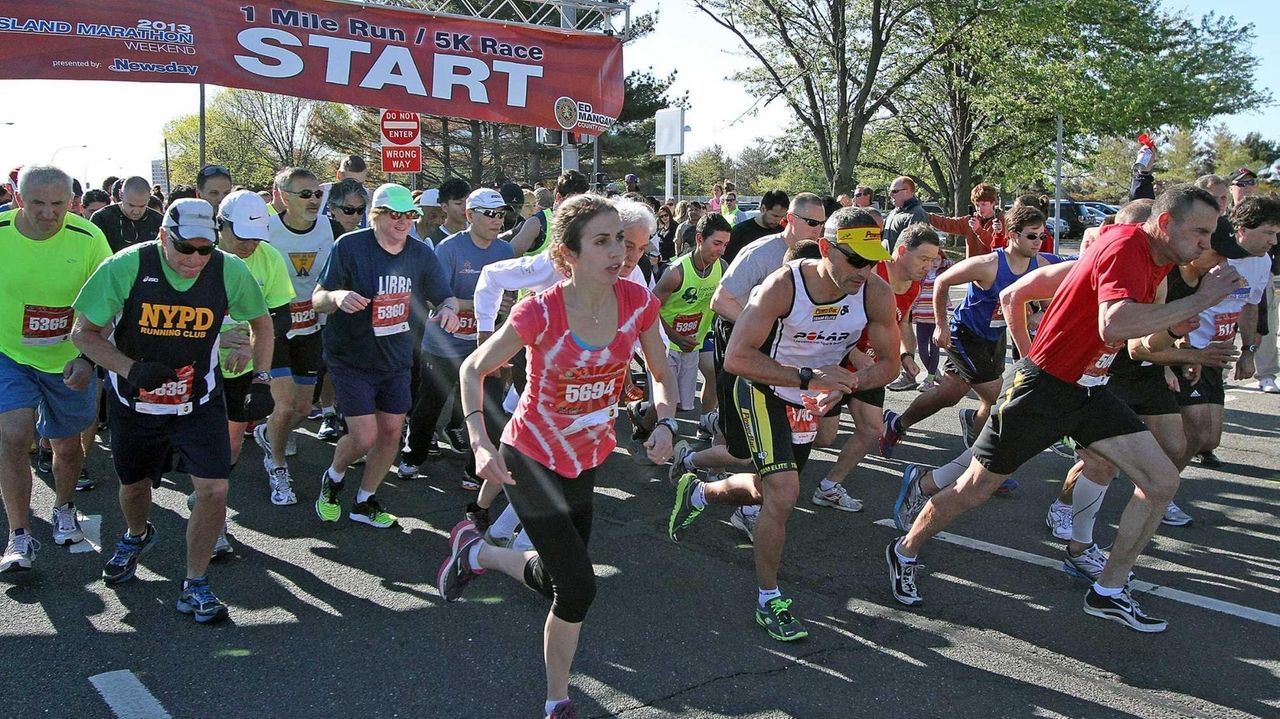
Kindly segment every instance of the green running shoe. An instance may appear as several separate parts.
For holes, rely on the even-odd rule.
[[[790,613],[789,608],[792,603],[792,599],[778,597],[770,600],[764,608],[757,607],[755,614],[756,622],[767,630],[769,634],[773,639],[786,642],[806,639],[810,635],[801,622]]]
[[[388,528],[398,523],[398,517],[384,510],[380,504],[374,496],[370,496],[363,502],[356,502],[349,514],[349,519],[378,528]]]
[[[693,522],[703,511],[693,505],[691,500],[695,490],[701,483],[696,474],[686,473],[679,478],[676,488],[674,505],[670,515],[668,529],[670,539],[674,542],[680,542],[679,534]]]
[[[332,482],[326,469],[322,474],[320,491],[315,504],[315,511],[322,521],[335,522],[340,518],[341,508],[338,498],[345,484]]]

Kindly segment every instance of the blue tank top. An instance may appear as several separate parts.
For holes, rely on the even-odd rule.
[[[1001,291],[1011,285],[1027,273],[1039,267],[1060,262],[1062,258],[1046,253],[1039,253],[1028,265],[1026,272],[1016,275],[1008,265],[1006,248],[995,249],[998,265],[997,276],[989,289],[983,289],[976,283],[970,283],[965,296],[960,305],[951,316],[950,325],[953,332],[960,326],[976,335],[993,342],[997,341],[1006,331],[1006,324],[999,298]]]

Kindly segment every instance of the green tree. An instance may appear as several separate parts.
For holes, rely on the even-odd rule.
[[[687,160],[683,160],[682,173],[682,186],[686,195],[703,196],[710,196],[714,185],[731,176],[731,160],[720,145],[716,144],[693,153]]]

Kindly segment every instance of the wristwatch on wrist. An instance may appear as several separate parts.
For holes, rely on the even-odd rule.
[[[1255,344],[1250,344],[1243,347],[1243,351],[1251,354],[1256,352],[1259,346],[1258,344],[1254,343]]]
[[[805,390],[809,390],[809,385],[814,376],[813,369],[806,367],[802,367],[798,370],[800,386],[800,389]]]
[[[655,429],[660,426],[666,427],[670,430],[673,440],[677,435],[678,425],[674,419],[670,418],[663,418],[656,421],[654,428]]]
[[[271,375],[269,371],[262,370],[254,373],[253,377],[253,381],[257,381],[269,383],[271,380]]]

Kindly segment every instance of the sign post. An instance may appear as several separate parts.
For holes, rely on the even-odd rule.
[[[418,113],[395,110],[382,110],[380,121],[381,145],[381,165],[383,173],[418,173],[422,171],[421,134]]]

